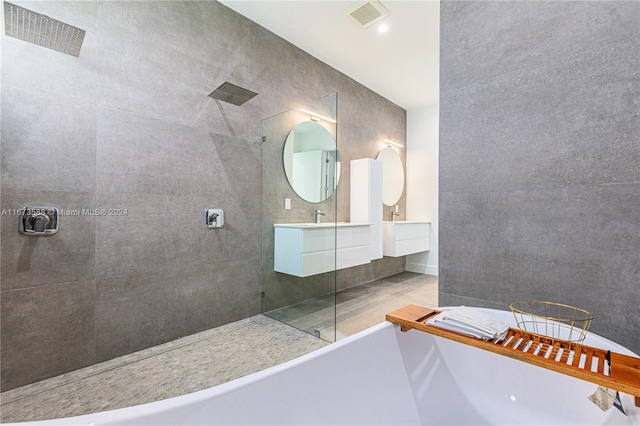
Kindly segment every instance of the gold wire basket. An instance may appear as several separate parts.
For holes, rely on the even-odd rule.
[[[524,337],[537,339],[542,338],[548,338],[565,343],[564,347],[569,350],[577,350],[581,345],[587,334],[594,317],[591,313],[583,309],[564,304],[535,300],[517,300],[509,303],[511,310],[514,315],[517,325]]]

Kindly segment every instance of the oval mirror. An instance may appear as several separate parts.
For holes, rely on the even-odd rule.
[[[397,204],[401,197],[404,189],[404,170],[401,158],[393,148],[384,148],[378,155],[376,159],[383,162],[383,204],[390,206]]]
[[[316,203],[326,200],[333,194],[338,183],[340,175],[340,162],[338,157],[336,141],[326,128],[315,122],[307,121],[299,124],[291,130],[286,139],[283,150],[283,161],[286,176],[293,190],[305,201]]]

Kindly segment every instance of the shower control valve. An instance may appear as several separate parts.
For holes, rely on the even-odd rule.
[[[211,208],[205,210],[205,228],[222,228],[224,224],[224,213],[222,209]]]
[[[58,230],[58,220],[59,212],[57,208],[53,207],[35,207],[27,206],[20,210],[22,213],[19,225],[19,229],[22,234],[33,236],[42,235],[48,235],[55,234]]]

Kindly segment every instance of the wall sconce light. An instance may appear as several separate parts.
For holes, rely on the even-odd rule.
[[[310,119],[315,122],[321,121],[319,120],[321,119],[327,121],[331,123],[335,123],[338,122],[334,119],[324,116],[312,111],[308,110],[304,108],[299,108],[300,111],[311,115]]]
[[[394,146],[402,148],[403,146],[403,145],[392,141],[388,139],[384,139],[383,141],[390,147]]]

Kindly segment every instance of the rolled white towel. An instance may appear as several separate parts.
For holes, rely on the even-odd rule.
[[[462,306],[443,312],[426,321],[426,324],[449,330],[480,339],[487,340],[501,341],[506,337],[509,327],[506,323],[480,310],[463,306]]]

